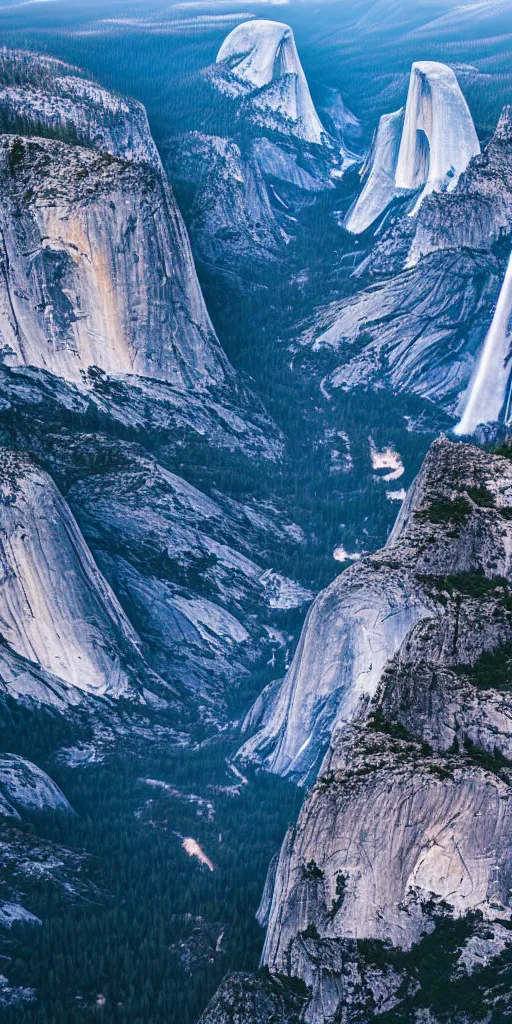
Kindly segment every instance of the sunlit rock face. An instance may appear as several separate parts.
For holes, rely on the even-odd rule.
[[[0,448],[0,632],[6,644],[16,653],[54,676],[84,691],[98,695],[137,697],[137,692],[123,664],[140,660],[137,638],[110,588],[96,566],[70,510],[48,475],[20,455]]]
[[[387,662],[399,651],[413,627],[439,613],[439,604],[425,581],[436,574],[480,573],[510,576],[509,535],[500,511],[491,512],[464,496],[461,508],[462,525],[455,536],[450,520],[452,502],[459,500],[450,479],[456,475],[461,494],[470,493],[487,477],[492,493],[501,491],[500,501],[507,503],[512,497],[510,464],[505,460],[495,460],[492,474],[487,468],[487,457],[471,447],[454,445],[441,438],[430,450],[421,471],[410,490],[385,548],[344,571],[316,600],[307,617],[294,660],[285,679],[270,685],[257,700],[243,727],[254,732],[240,750],[241,758],[258,762],[268,770],[303,783],[315,775],[332,733],[363,717],[379,686]],[[446,509],[446,522],[434,528],[429,518],[437,503]],[[471,660],[468,650],[460,653],[460,661]]]
[[[224,88],[233,94],[247,97],[247,104],[255,120],[297,136],[311,143],[322,143],[325,133],[314,106],[297,50],[292,30],[288,25],[274,21],[254,20],[239,25],[230,33],[220,48],[217,58],[217,64],[225,73]]]
[[[211,325],[197,279],[186,233],[173,198],[159,171],[118,160],[95,151],[50,140],[25,140],[4,136],[0,148],[0,227],[3,248],[0,293],[0,353],[4,364],[37,366],[70,380],[80,380],[82,372],[94,364],[109,373],[129,373],[165,380],[182,387],[222,381],[231,373]]]
[[[410,210],[411,215],[416,215],[426,197],[433,192],[451,192],[472,158],[480,152],[480,146],[470,112],[453,70],[446,65],[430,61],[413,63],[406,106],[403,115],[401,111],[381,119],[374,148],[370,155],[371,165],[368,180],[346,223],[347,230],[358,233],[370,226],[384,211],[394,196],[415,192],[419,193]],[[399,146],[397,136],[401,130]]]

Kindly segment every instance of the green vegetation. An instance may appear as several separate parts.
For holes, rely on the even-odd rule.
[[[10,935],[9,960],[2,969],[12,984],[35,985],[39,1002],[0,1012],[6,1024],[66,1024],[79,1020],[97,1024],[99,1013],[118,1024],[194,1024],[228,970],[257,970],[264,935],[254,919],[270,860],[280,846],[287,826],[296,820],[303,793],[273,776],[261,775],[230,793],[235,777],[226,771],[225,757],[232,751],[226,741],[207,744],[197,752],[157,750],[142,739],[140,757],[112,756],[105,763],[74,769],[52,764],[51,771],[79,814],[75,819],[36,815],[22,828],[87,855],[86,877],[98,887],[93,892],[64,898],[56,886],[43,882],[23,883],[23,902],[45,921],[38,932],[18,926]],[[48,744],[73,742],[72,729],[51,716],[27,724],[13,707],[12,730],[5,729],[4,742],[43,765]],[[215,813],[212,821],[192,803],[144,784],[143,777],[165,780],[182,793],[199,793],[213,802]],[[213,873],[183,851],[181,843],[184,836],[193,836],[216,865]],[[105,997],[104,1011],[98,1009],[98,996]],[[208,788],[216,784],[227,788],[218,792]],[[215,940],[223,932],[219,951]]]
[[[471,500],[480,507],[485,508],[491,508],[495,507],[495,499],[493,494],[484,484],[467,488],[467,493]]]
[[[512,767],[512,761],[505,757],[501,751],[495,746],[492,752],[477,746],[468,737],[464,741],[465,751],[472,761],[481,767],[497,775],[501,775],[505,769],[509,771]]]
[[[386,734],[396,739],[410,741],[416,741],[409,731],[399,722],[393,722],[385,719],[381,710],[377,709],[370,717],[367,724],[367,728],[372,731]]]
[[[485,652],[481,655],[473,666],[461,666],[459,671],[468,677],[472,684],[482,690],[496,690],[508,692],[512,690],[512,643],[502,645],[496,650]]]
[[[417,574],[415,579],[437,592],[445,592],[451,596],[460,595],[472,598],[479,598],[489,595],[494,595],[500,598],[503,605],[506,609],[512,608],[512,596],[508,580],[504,577],[498,576],[489,578],[482,572],[470,572],[448,575]]]
[[[461,526],[465,524],[472,510],[470,502],[464,497],[458,497],[450,501],[439,499],[434,500],[429,506],[414,513],[415,517],[420,520],[427,521],[434,525],[449,524],[456,526]]]
[[[508,1012],[512,982],[512,949],[505,950],[487,966],[468,974],[456,970],[457,961],[467,941],[475,931],[484,934],[489,931],[479,912],[454,920],[442,905],[436,907],[433,903],[431,913],[436,928],[408,952],[392,949],[384,943],[370,940],[358,941],[358,951],[366,964],[384,971],[391,969],[404,973],[404,980],[397,994],[404,1001],[378,1017],[380,1024],[410,1024],[418,1012],[427,1007],[435,1019],[446,1023],[465,1019],[474,1021],[489,1020],[494,1024],[503,1024],[511,1018]],[[490,990],[492,994],[493,1009],[490,1018],[488,1000]],[[415,984],[410,988],[411,979]]]
[[[329,915],[332,920],[341,908],[344,902],[347,879],[343,873],[339,872],[336,878],[336,896],[332,903],[331,909]]]

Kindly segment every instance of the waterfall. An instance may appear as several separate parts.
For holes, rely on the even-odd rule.
[[[467,399],[462,417],[453,432],[458,435],[468,435],[473,433],[478,425],[498,421],[506,400],[511,367],[508,359],[510,347],[511,335],[509,328],[512,315],[512,253],[511,255],[491,326],[485,340],[481,355],[467,393]]]

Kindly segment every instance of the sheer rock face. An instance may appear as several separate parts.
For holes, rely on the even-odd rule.
[[[426,197],[433,192],[452,192],[461,174],[474,156],[480,153],[480,147],[470,112],[452,68],[430,60],[412,64],[405,112],[399,111],[381,119],[374,148],[370,156],[371,168],[368,180],[347,221],[347,229],[355,233],[365,230],[383,213],[395,195],[419,192],[410,211],[411,215],[416,215]]]
[[[396,112],[381,116],[369,153],[361,172],[361,179],[365,182],[364,187],[348,214],[345,223],[346,229],[355,234],[361,233],[371,226],[396,195],[395,173],[400,149],[404,119],[404,107]]]
[[[463,246],[487,250],[504,235],[512,233],[512,106],[504,108],[494,134],[481,155],[473,158],[452,192],[431,195],[423,205],[417,219],[415,234],[408,261],[409,265],[413,265],[426,254],[441,249],[455,249]]]
[[[110,588],[97,568],[69,509],[49,477],[23,457],[2,449],[0,453],[0,631],[4,640],[14,652],[48,672],[81,690],[98,695],[137,697],[137,692],[124,666],[126,662],[141,661],[137,638]]]
[[[425,61],[414,63],[412,67],[400,149],[396,172],[396,184],[399,189],[423,189],[414,210],[419,208],[426,195],[433,191],[452,191],[472,157],[481,151],[471,115],[452,68],[435,62]]]
[[[245,728],[260,726],[254,737],[245,743],[240,752],[242,758],[260,760],[268,770],[304,782],[314,770],[336,724],[351,721],[363,703],[374,695],[384,666],[416,621],[428,612],[428,604],[421,599],[412,576],[385,568],[378,570],[366,561],[349,569],[317,598],[308,616],[292,666],[277,693],[271,688],[267,700],[260,698],[254,712],[246,719]]]
[[[225,380],[231,372],[213,331],[197,281],[186,233],[170,192],[159,172],[52,140],[24,140],[5,137],[0,148],[1,239],[0,328],[2,359],[9,365],[36,365],[73,381],[92,364],[110,373],[134,373],[187,386]]]
[[[254,120],[294,135],[310,143],[322,143],[325,133],[314,106],[296,47],[291,27],[278,22],[263,20],[254,20],[239,25],[230,33],[220,48],[217,58],[223,77],[220,82],[227,91],[246,97],[245,106]]]
[[[13,804],[22,808],[30,810],[52,810],[73,812],[69,802],[55,782],[43,771],[35,765],[23,758],[13,754],[5,754],[0,755],[0,814],[4,813],[8,816],[20,816],[15,811],[13,815],[3,809],[3,803],[7,802],[11,809]]]
[[[512,503],[512,465],[504,459],[491,460],[475,448],[453,445],[443,438],[433,446],[411,490],[385,549],[349,568],[317,598],[307,618],[292,666],[283,682],[272,684],[258,700],[245,722],[245,729],[258,729],[241,747],[240,757],[261,762],[267,769],[304,782],[315,769],[333,731],[359,716],[375,695],[387,660],[400,650],[412,627],[420,620],[431,619],[443,608],[429,584],[429,576],[481,573],[490,577],[509,577],[511,571],[512,531],[500,510]],[[485,483],[497,507],[481,508],[469,495]],[[460,659],[471,661],[461,650]],[[436,515],[447,516],[437,524]]]
[[[273,897],[266,893],[264,912],[268,927],[262,962],[273,973],[300,979],[310,988],[311,999],[303,1020],[319,1024],[343,1012],[347,1020],[373,1019],[385,1010],[404,1002],[404,1019],[416,1019],[414,1007],[428,1005],[423,995],[413,1002],[421,983],[407,954],[433,933],[446,937],[457,921],[466,922],[451,948],[452,980],[489,966],[511,943],[508,928],[512,919],[512,775],[511,768],[512,668],[511,553],[512,463],[467,445],[454,445],[442,439],[433,445],[404,505],[388,545],[373,561],[413,568],[424,600],[432,602],[430,614],[412,628],[386,667],[369,711],[350,725],[338,724],[316,782],[268,875]]]
[[[487,920],[509,922],[512,915],[510,904],[512,818],[509,783],[453,754],[449,760],[422,754],[419,746],[377,735],[363,729],[343,738],[336,736],[320,777],[282,849],[262,961],[271,971],[302,979],[314,994],[306,1019],[318,1023],[355,999],[350,964],[357,965],[359,945],[363,940],[382,943],[395,949],[408,950],[436,928],[438,914],[458,918],[477,911]],[[397,989],[408,977],[397,978],[380,971],[381,1002],[398,1002]],[[364,987],[373,994],[373,1008],[379,1010],[373,982],[367,980]]]

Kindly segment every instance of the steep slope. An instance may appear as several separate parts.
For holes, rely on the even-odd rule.
[[[417,214],[425,198],[433,192],[453,192],[460,176],[474,156],[480,153],[480,147],[472,118],[453,69],[446,65],[431,61],[420,61],[412,64],[406,108],[381,118],[376,137],[376,144],[370,156],[370,173],[364,189],[346,219],[347,230],[357,233],[367,230],[384,211],[396,194],[419,193],[415,195],[409,212],[412,217]]]
[[[244,97],[244,114],[257,123],[269,125],[311,143],[322,144],[325,133],[314,107],[296,47],[293,32],[288,25],[278,22],[263,20],[253,20],[238,25],[226,38],[219,51],[217,58],[219,88]]]
[[[416,621],[433,618],[439,608],[429,586],[430,576],[474,573],[508,578],[511,569],[508,548],[509,528],[498,507],[509,507],[512,467],[506,460],[496,460],[487,467],[486,458],[475,449],[461,449],[442,439],[433,446],[412,489],[385,548],[347,569],[315,602],[308,615],[294,660],[284,681],[271,685],[262,695],[245,721],[245,729],[259,729],[241,748],[240,757],[257,760],[269,770],[304,781],[314,772],[334,730],[359,717],[377,690],[386,661],[399,650]],[[498,508],[479,504],[481,494],[492,484]],[[458,475],[455,483],[454,464]]]
[[[494,314],[506,270],[512,226],[511,203],[512,152],[509,108],[504,109],[493,136],[482,154],[473,158],[452,191],[434,192],[426,197],[413,220],[402,207],[392,211],[386,230],[377,235],[352,275],[351,287],[340,281],[345,297],[317,309],[302,334],[301,342],[323,356],[324,387],[348,389],[362,385],[412,393],[440,404],[450,415],[460,415],[478,358]]]
[[[5,137],[0,151],[1,233],[3,250],[0,307],[3,360],[10,364],[37,365],[72,380],[79,380],[81,371],[94,364],[109,372],[132,373],[170,380],[183,386],[223,380],[230,371],[211,326],[193,269],[188,243],[181,221],[159,173],[75,146],[48,140],[27,140]]]
[[[1,449],[1,551],[2,577],[0,589],[0,625],[3,638],[13,651],[77,688],[99,695],[124,696],[138,699],[137,691],[126,665],[141,663],[137,638],[108,585],[99,572],[68,508],[49,477],[21,455]]]
[[[438,1019],[474,1021],[484,1020],[491,1007],[506,1014],[511,966],[511,742],[511,554],[512,462],[466,445],[452,445],[443,438],[433,446],[401,512],[387,550],[372,560],[394,572],[398,560],[413,567],[417,589],[432,602],[429,614],[409,631],[383,671],[372,702],[359,704],[359,712],[350,725],[338,722],[316,783],[269,873],[269,890],[260,912],[268,927],[262,963],[274,975],[300,980],[309,987],[310,1003],[302,1018],[320,1024],[327,1019],[419,1021],[422,1007]],[[322,669],[323,641],[308,671],[312,690]],[[437,953],[428,970],[421,970],[432,948]],[[271,1019],[263,1013],[254,1019],[265,1024]]]

